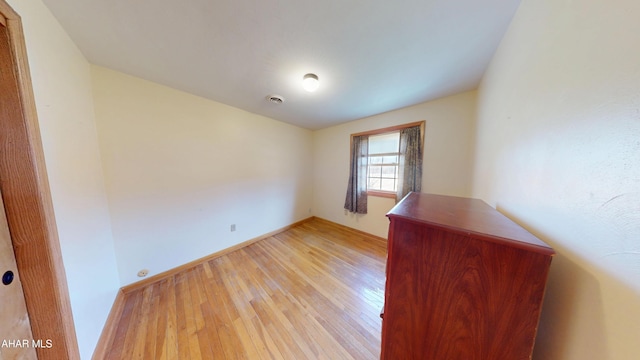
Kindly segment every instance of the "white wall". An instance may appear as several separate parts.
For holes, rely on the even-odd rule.
[[[385,215],[395,204],[395,199],[368,196],[368,213],[364,215],[345,214],[344,204],[349,173],[349,154],[350,134],[418,121],[426,120],[422,191],[447,195],[462,196],[469,196],[471,189],[471,170],[473,127],[475,116],[476,92],[472,91],[425,103],[316,131],[313,135],[314,146],[313,209],[314,215],[329,220],[382,237],[387,237],[388,221]]]
[[[52,15],[40,0],[9,0],[10,4],[22,17],[31,74],[55,213],[79,347],[82,358],[90,358],[116,294],[119,284],[114,250],[94,117],[89,64]]]
[[[303,129],[100,67],[94,66],[92,70],[100,143],[121,280],[124,285],[140,280],[135,274],[145,267],[153,275],[288,225],[311,216],[311,131]],[[236,224],[237,232],[230,232],[230,224]]]
[[[524,0],[513,21],[483,80],[478,96],[477,143],[474,172],[473,194],[484,199],[552,245],[558,253],[553,262],[534,358],[543,360],[628,359],[637,358],[640,351],[640,236],[640,23],[640,2],[633,0],[586,0],[580,1]]]

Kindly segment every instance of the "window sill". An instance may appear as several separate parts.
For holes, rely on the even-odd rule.
[[[378,197],[391,198],[395,199],[397,195],[396,194],[395,192],[382,191],[374,190],[368,190],[367,193],[368,196],[374,196]]]

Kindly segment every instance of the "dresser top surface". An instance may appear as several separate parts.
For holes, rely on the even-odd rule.
[[[410,193],[386,215],[391,219],[397,217],[467,233],[479,235],[490,240],[498,241],[508,245],[524,247],[553,255],[553,250],[545,243],[511,220],[481,200],[468,198],[421,193]]]

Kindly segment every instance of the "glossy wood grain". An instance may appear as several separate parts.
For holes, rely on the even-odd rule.
[[[487,241],[496,242],[508,246],[519,247],[529,250],[549,255],[555,254],[553,250],[545,243],[497,211],[481,200],[469,198],[420,193],[414,193],[402,200],[402,206],[397,206],[389,212],[388,217],[401,218],[411,222],[419,222],[431,226],[442,228],[463,234],[470,233]]]
[[[111,359],[379,359],[381,323],[378,312],[383,303],[384,272],[386,255],[386,241],[319,219],[313,219],[293,228],[214,259],[206,261],[165,279],[125,294],[114,337],[104,358]]]
[[[514,232],[515,226],[508,219],[498,216],[486,205],[453,197],[448,205],[446,197],[437,196],[434,201],[424,194],[413,194],[389,213],[390,220],[389,251],[382,340],[382,359],[425,359],[472,360],[501,359],[522,360],[531,358],[552,252],[547,246],[521,246],[519,241],[506,238],[491,238],[505,228],[511,233],[525,234],[524,228]],[[476,230],[493,223],[497,228],[483,233]],[[465,231],[463,227],[449,225],[453,221],[464,223],[472,229]],[[472,224],[469,219],[486,223]],[[452,213],[463,219],[451,219]],[[459,205],[468,203],[466,210]],[[425,209],[425,203],[429,203],[431,208]]]

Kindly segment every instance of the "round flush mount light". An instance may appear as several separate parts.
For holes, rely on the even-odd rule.
[[[303,87],[306,91],[311,92],[313,92],[317,90],[319,86],[319,80],[317,75],[312,73],[309,73],[303,76]]]

